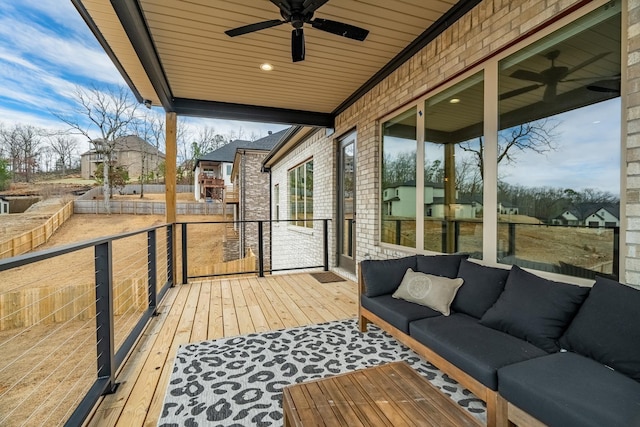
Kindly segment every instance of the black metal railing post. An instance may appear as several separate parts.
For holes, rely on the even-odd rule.
[[[259,277],[264,277],[264,266],[263,233],[263,221],[258,221],[258,264],[259,270],[258,268]]]
[[[181,243],[182,251],[182,284],[188,284],[188,268],[187,245],[187,223],[182,223]]]
[[[166,231],[167,259],[167,277],[171,284],[171,286],[175,286],[174,275],[174,248],[173,229],[173,225],[169,224]]]
[[[396,220],[396,237],[395,241],[396,245],[401,245],[401,220]]]
[[[106,380],[107,383],[104,394],[112,393],[115,389],[115,373],[117,368],[115,360],[114,343],[113,289],[112,288],[113,281],[112,262],[112,242],[109,241],[95,246],[96,324],[97,354],[97,359],[98,379]]]
[[[441,224],[441,252],[443,253],[447,253],[447,221],[442,221]]]
[[[620,240],[620,227],[613,227],[613,258],[612,273],[616,278],[620,279],[620,246],[619,248]]]
[[[147,235],[148,243],[148,298],[149,308],[153,308],[154,312],[156,312],[157,304],[157,272],[156,253],[157,249],[156,238],[156,230],[154,229],[149,231]]]
[[[459,250],[459,246],[460,228],[460,223],[457,221],[455,221],[454,224],[455,235],[454,244],[454,251],[456,254]]]
[[[328,237],[328,219],[323,219],[323,251],[324,271],[329,271],[329,260]],[[349,237],[350,245],[352,244],[351,233],[351,229],[348,235]],[[349,220],[350,225],[352,220]],[[350,250],[351,253],[351,247]]]
[[[508,241],[509,239],[508,250],[507,255],[510,255],[515,256],[516,252],[516,223],[509,223],[508,226]]]

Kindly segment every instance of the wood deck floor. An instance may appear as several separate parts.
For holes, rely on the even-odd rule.
[[[88,426],[156,426],[177,348],[181,344],[262,331],[273,330],[355,317],[357,313],[357,284],[349,281],[321,284],[308,274],[272,275],[265,278],[250,277],[196,282],[186,285],[180,285],[170,289],[159,307],[159,315],[152,320],[117,377],[117,381],[120,385],[115,393],[104,397],[89,422]]]

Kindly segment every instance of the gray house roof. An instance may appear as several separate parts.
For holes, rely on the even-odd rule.
[[[223,146],[200,157],[195,161],[194,170],[200,161],[213,161],[233,163],[236,151],[239,149],[248,149],[270,151],[280,140],[288,130],[288,128],[277,132],[271,133],[265,137],[253,141],[239,140],[232,141]]]
[[[164,157],[165,155],[154,146],[145,140],[136,135],[127,135],[116,139],[114,145],[115,151],[132,151],[150,153]],[[102,139],[94,139],[92,142],[95,147],[101,144]],[[92,149],[82,154],[83,155],[94,153],[97,151],[94,147]]]

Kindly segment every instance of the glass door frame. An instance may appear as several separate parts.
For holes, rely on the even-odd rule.
[[[337,266],[355,274],[356,260],[356,241],[355,237],[356,209],[356,185],[357,145],[356,131],[353,131],[338,139],[337,162],[338,169],[337,180],[338,185],[337,198],[337,221],[336,234]],[[344,182],[345,160],[344,151],[349,145],[353,145],[353,156],[352,169],[353,179],[352,186],[353,190],[352,203],[353,218],[345,219],[345,213]],[[351,235],[350,242],[345,242],[345,233],[350,231]],[[350,243],[349,251],[350,255],[344,251],[345,243]],[[349,229],[345,230],[346,219],[349,221]]]

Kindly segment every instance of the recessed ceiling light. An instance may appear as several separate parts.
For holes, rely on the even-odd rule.
[[[260,69],[264,71],[269,71],[273,70],[273,66],[270,64],[268,63],[264,63],[260,65]]]
[[[449,100],[449,103],[454,104],[460,103],[460,99],[458,98],[453,98]]]

